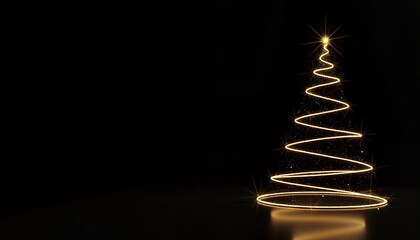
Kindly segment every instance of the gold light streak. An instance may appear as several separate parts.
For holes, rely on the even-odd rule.
[[[298,146],[306,143],[326,141],[334,139],[355,138],[361,138],[362,134],[355,132],[319,126],[311,124],[305,123],[302,120],[317,116],[324,115],[349,109],[349,104],[339,100],[319,95],[312,92],[315,89],[337,84],[341,81],[339,78],[323,74],[322,72],[330,70],[334,68],[334,64],[322,59],[329,54],[328,46],[330,39],[327,37],[323,37],[322,40],[324,50],[318,59],[323,63],[327,65],[327,67],[316,69],[312,72],[315,75],[331,81],[326,83],[320,84],[307,88],[305,91],[308,95],[336,103],[342,106],[335,109],[313,113],[298,117],[293,121],[297,124],[307,127],[327,131],[335,134],[333,136],[317,138],[290,143],[285,146],[286,149],[295,152],[343,161],[359,165],[361,169],[349,170],[308,171],[282,174],[271,176],[271,180],[275,182],[298,187],[310,188],[314,191],[305,191],[281,192],[264,194],[257,197],[258,204],[274,207],[280,207],[319,210],[351,210],[377,208],[382,207],[387,205],[387,199],[374,195],[361,193],[339,189],[316,186],[291,182],[290,179],[352,174],[369,172],[374,169],[371,165],[353,159],[303,150],[298,148]],[[271,200],[275,198],[295,196],[324,196],[328,196],[357,198],[367,200],[374,203],[347,205],[322,205],[310,204],[306,205],[289,203],[278,203]]]

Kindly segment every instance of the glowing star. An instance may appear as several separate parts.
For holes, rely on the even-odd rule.
[[[303,122],[302,120],[317,116],[328,114],[345,110],[350,107],[348,104],[339,100],[323,96],[312,92],[313,90],[327,86],[337,84],[341,81],[339,78],[323,74],[321,73],[335,68],[333,64],[323,59],[323,57],[329,54],[328,45],[328,38],[323,38],[324,45],[323,47],[324,51],[319,58],[320,61],[329,66],[314,70],[313,74],[331,81],[307,88],[305,92],[311,96],[329,101],[339,104],[341,107],[331,110],[304,115],[299,117],[294,120],[295,123],[306,127],[313,128],[329,132],[334,134],[334,136],[317,138],[294,142],[286,145],[285,148],[288,150],[305,154],[317,156],[335,160],[347,162],[359,165],[360,169],[350,170],[336,170],[314,171],[298,172],[282,174],[271,176],[271,180],[275,182],[293,186],[308,188],[314,191],[301,191],[270,193],[257,196],[257,200],[259,204],[274,207],[280,207],[319,210],[345,210],[368,209],[382,207],[387,205],[387,199],[373,195],[344,190],[291,182],[292,179],[352,174],[369,172],[374,169],[371,165],[352,159],[300,149],[299,147],[305,143],[326,141],[334,139],[357,138],[361,138],[362,134],[355,132],[323,127]],[[295,197],[298,196],[328,196],[352,198],[357,198],[366,200],[367,204],[341,205],[326,205],[306,204],[281,203],[273,200],[283,197]]]
[[[329,38],[328,37],[324,37],[322,40],[322,41],[324,44],[328,44],[329,40]]]

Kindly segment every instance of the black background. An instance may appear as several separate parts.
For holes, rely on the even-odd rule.
[[[319,39],[307,24],[318,30],[323,29],[325,16],[330,30],[342,25],[336,35],[349,37],[335,40],[334,44],[343,55],[335,54],[338,72],[344,76],[344,91],[355,113],[371,133],[367,137],[376,168],[377,189],[403,203],[417,195],[420,182],[418,175],[420,122],[419,100],[420,4],[415,1],[205,1],[157,1],[148,5],[20,6],[9,21],[11,45],[5,46],[12,52],[5,66],[13,74],[3,80],[2,134],[6,146],[0,167],[2,218],[6,228],[12,231],[22,226],[52,222],[65,222],[47,230],[36,226],[39,235],[49,232],[51,239],[93,239],[98,237],[83,219],[85,215],[97,216],[90,210],[103,205],[105,209],[114,209],[106,217],[119,216],[131,223],[137,218],[137,225],[150,226],[155,222],[143,218],[116,214],[121,206],[141,216],[150,205],[159,210],[154,214],[156,218],[165,211],[165,206],[203,198],[210,205],[215,194],[234,199],[253,195],[243,189],[254,191],[253,179],[259,190],[267,179],[267,171],[274,171],[280,154],[272,149],[283,146],[282,140],[291,124],[293,113],[301,100],[315,56],[312,52],[317,45],[301,45]],[[157,238],[161,235],[146,234],[147,229],[124,228],[116,223],[103,229],[113,229],[110,239],[137,234]],[[80,211],[79,220],[63,220],[65,214],[57,214],[52,221],[48,214],[54,206],[60,206],[62,212]],[[85,211],[71,203],[78,201],[91,201]],[[185,233],[181,228],[170,236],[182,238]],[[185,197],[198,190],[201,197]],[[189,223],[182,215],[174,221]],[[207,239],[220,238],[217,231]],[[402,188],[409,195],[397,196]],[[199,206],[200,199],[189,204]]]

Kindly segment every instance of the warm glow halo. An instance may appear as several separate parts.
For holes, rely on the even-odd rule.
[[[368,194],[364,194],[351,191],[295,183],[281,180],[283,179],[326,176],[350,174],[373,171],[373,167],[366,163],[351,159],[313,152],[298,149],[291,146],[296,146],[304,143],[322,141],[345,138],[361,138],[362,134],[355,132],[348,131],[318,126],[301,122],[302,119],[342,111],[349,108],[349,104],[336,99],[330,98],[312,93],[311,90],[322,87],[339,83],[341,79],[331,76],[319,73],[334,68],[335,65],[323,59],[323,57],[329,54],[328,45],[328,39],[323,38],[324,46],[323,44],[324,53],[320,55],[319,60],[330,66],[323,68],[316,69],[312,72],[317,76],[333,80],[327,83],[320,84],[310,87],[305,90],[306,94],[319,98],[341,104],[343,106],[336,109],[309,114],[298,117],[293,121],[297,124],[312,128],[320,129],[331,132],[344,134],[345,135],[317,138],[300,141],[288,144],[285,147],[287,150],[312,155],[349,162],[361,165],[364,168],[357,170],[340,170],[318,171],[312,171],[281,174],[272,176],[271,180],[276,182],[294,186],[315,189],[324,191],[311,191],[285,192],[264,194],[257,197],[257,200],[260,204],[273,207],[280,207],[306,209],[322,209],[326,210],[341,209],[353,210],[362,209],[366,209],[382,207],[387,205],[387,200],[381,197]],[[322,205],[303,205],[279,203],[268,201],[268,199],[276,197],[292,196],[309,195],[315,196],[320,195],[330,195],[342,197],[351,197],[367,199],[376,201],[376,203],[352,205],[336,205],[332,206]]]

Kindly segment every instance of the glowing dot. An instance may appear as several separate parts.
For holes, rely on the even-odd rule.
[[[324,37],[323,39],[323,43],[326,44],[330,41],[329,40],[328,37]]]

